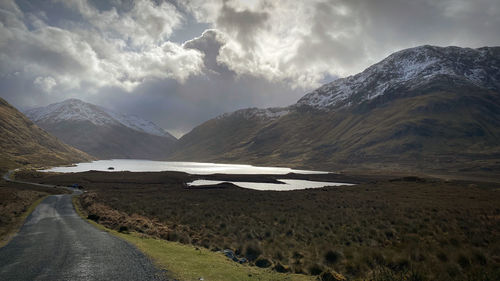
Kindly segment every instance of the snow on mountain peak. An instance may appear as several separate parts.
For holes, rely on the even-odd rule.
[[[41,107],[28,110],[25,113],[33,122],[49,122],[54,123],[62,121],[89,121],[97,126],[114,125],[122,125],[137,131],[159,136],[176,139],[166,131],[150,121],[144,120],[136,116],[117,113],[99,106],[84,102],[77,99],[69,99],[58,103],[51,104],[45,107]]]
[[[438,47],[426,45],[414,48],[406,49],[392,54],[380,62],[371,66],[359,74],[339,79],[325,85],[306,95],[298,101],[297,106],[305,105],[320,109],[337,109],[346,107],[376,98],[396,88],[403,86],[407,89],[411,90],[437,77],[446,76],[456,79],[460,79],[484,88],[500,89],[500,59],[498,48],[482,48],[476,49],[453,47]]]
[[[39,121],[56,122],[68,120],[75,121],[89,121],[98,126],[107,125],[115,125],[119,123],[112,118],[101,108],[92,104],[86,103],[77,99],[70,99],[57,103],[51,104],[45,107],[34,108],[25,112],[25,113],[32,121],[37,122]]]
[[[134,115],[126,115],[118,113],[111,111],[107,111],[108,114],[123,125],[124,125],[135,130],[144,132],[149,134],[176,139],[172,135],[162,128],[161,128],[154,123],[150,121],[142,119]]]
[[[291,111],[287,108],[268,108],[264,109],[254,108],[245,108],[247,109],[242,109],[232,112],[222,114],[215,119],[222,119],[231,116],[241,116],[248,120],[252,119],[269,120],[273,120],[278,119],[283,116],[288,114]]]

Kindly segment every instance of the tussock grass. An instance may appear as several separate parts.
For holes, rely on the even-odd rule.
[[[304,275],[279,273],[268,269],[262,269],[245,265],[241,265],[231,261],[220,253],[211,251],[203,248],[198,248],[180,243],[145,237],[136,233],[129,234],[115,233],[115,234],[137,246],[141,250],[151,257],[163,268],[170,272],[174,278],[182,280],[197,280],[201,277],[205,280],[221,280],[219,281],[247,280],[316,280],[313,277]]]
[[[214,189],[186,189],[182,187],[182,175],[163,173],[104,173],[90,172],[71,175],[47,175],[42,181],[55,183],[78,182],[84,185],[89,192],[81,198],[82,205],[99,218],[98,222],[116,230],[124,226],[129,230],[214,251],[228,248],[250,259],[250,264],[267,266],[265,260],[272,262],[268,268],[277,271],[308,275],[327,275],[326,272],[337,272],[352,280],[376,278],[376,272],[390,272],[394,279],[406,272],[415,272],[424,280],[466,280],[470,275],[487,276],[493,281],[500,276],[495,270],[500,267],[500,222],[500,194],[495,184],[403,179],[394,181],[384,180],[360,184],[356,186],[285,192],[262,192],[231,187]]]
[[[248,280],[282,280],[299,281],[316,280],[312,277],[303,275],[279,273],[268,269],[262,269],[236,263],[229,260],[222,253],[179,243],[154,238],[136,232],[126,233],[107,228],[99,224],[92,220],[87,220],[93,225],[125,240],[134,245],[148,256],[151,257],[160,268],[165,269],[168,275],[179,280],[187,281],[204,279],[205,280],[230,281],[239,280],[243,281]],[[73,201],[77,213],[84,218],[88,216],[82,209],[78,199],[74,196]]]

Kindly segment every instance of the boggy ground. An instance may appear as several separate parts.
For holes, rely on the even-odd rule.
[[[247,257],[252,264],[277,270],[316,275],[328,272],[338,272],[349,279],[394,280],[500,280],[500,186],[496,184],[445,181],[410,177],[391,180],[384,178],[359,178],[359,185],[283,192],[247,190],[228,184],[223,184],[204,189],[189,189],[183,184],[197,178],[218,179],[235,179],[239,176],[197,176],[180,173],[124,173],[87,172],[74,174],[49,174],[25,173],[17,176],[42,183],[63,184],[80,183],[88,192],[79,199],[91,219],[122,232],[135,231],[166,239],[213,249],[234,249],[238,255]],[[304,177],[327,181],[327,175]],[[276,180],[276,176],[262,176],[267,181]],[[342,175],[334,175],[330,180],[342,180]],[[241,176],[245,181],[258,176]]]

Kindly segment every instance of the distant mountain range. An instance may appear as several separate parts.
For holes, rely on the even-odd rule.
[[[56,165],[67,164],[86,161],[95,159],[87,154],[71,147],[63,143],[40,128],[0,97],[0,171],[31,164],[38,165]]]
[[[156,159],[165,159],[170,152],[177,139],[166,131],[153,123],[134,116],[121,114],[77,99],[71,99],[58,103],[51,104],[45,107],[30,109],[24,113],[39,126],[68,144],[77,148],[100,159],[121,158]]]
[[[449,171],[476,172],[500,171],[500,47],[469,48],[422,46],[397,52],[359,74],[333,81],[306,95],[291,107],[263,109],[250,108],[219,116],[200,125],[180,139],[170,159],[206,161],[235,162],[326,169],[372,169],[445,172]]]

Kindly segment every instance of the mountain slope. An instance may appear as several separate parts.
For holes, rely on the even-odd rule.
[[[71,99],[62,102],[49,105],[44,107],[27,110],[26,115],[38,125],[67,143],[100,159],[119,158],[131,158],[162,159],[166,157],[177,140],[173,136],[150,121],[143,120],[135,116],[129,116],[113,112],[104,108],[75,99]]]
[[[181,150],[180,154],[177,152],[178,159],[201,160],[220,160],[219,156],[226,155],[230,153],[236,153],[237,151],[244,150],[250,140],[258,134],[261,129],[272,123],[284,115],[288,114],[288,110],[279,108],[265,109],[250,108],[241,110],[228,114],[224,114],[206,122],[202,125],[195,128],[192,131],[181,138],[182,142],[176,148]],[[227,159],[233,161],[238,161],[238,158],[228,159],[228,155],[221,159]]]
[[[92,160],[93,158],[87,154],[82,152],[63,143],[34,124],[20,112],[13,107],[4,100],[0,98],[0,136],[0,170],[4,170],[27,164],[42,165],[59,165]]]
[[[287,113],[275,118],[262,118],[257,121],[251,118],[238,118],[239,113],[227,114],[203,124],[181,138],[171,159],[184,160],[246,162],[257,164],[270,164],[321,169],[379,169],[444,172],[452,170],[466,172],[500,170],[500,48],[465,49],[454,47],[443,48],[427,46],[399,51],[357,75],[334,81],[306,95],[294,105],[282,110]],[[223,148],[215,149],[209,143],[221,143]]]
[[[481,88],[494,89],[500,89],[500,49],[486,47],[477,49],[450,47],[421,46],[396,52],[380,62],[368,68],[361,73],[329,83],[306,95],[298,101],[297,105],[303,105],[325,110],[334,110],[359,104],[390,93],[401,95],[420,90],[430,83],[441,80],[443,86],[448,87],[452,85],[472,84]]]

